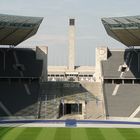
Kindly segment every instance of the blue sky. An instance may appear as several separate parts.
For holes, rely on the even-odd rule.
[[[71,17],[76,19],[76,65],[94,65],[95,61],[95,48],[101,46],[107,46],[110,48],[119,47],[124,47],[122,44],[109,37],[106,33],[104,28],[101,22],[101,17],[108,17],[125,16],[140,15],[140,7],[139,9],[140,1],[138,0],[81,0],[0,0],[0,13],[5,14],[23,15],[30,16],[38,16],[45,17],[40,27],[38,32],[35,36],[24,42],[19,45],[22,46],[32,46],[41,45],[45,46],[45,45],[49,47],[49,65],[67,65],[68,45],[68,19]]]

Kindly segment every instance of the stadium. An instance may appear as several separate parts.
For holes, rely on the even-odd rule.
[[[69,62],[68,66],[56,66],[52,67],[48,66],[48,46],[36,46],[36,48],[22,48],[16,47],[18,44],[36,34],[43,19],[42,17],[31,17],[0,14],[0,45],[4,47],[0,47],[0,107],[0,137],[2,140],[15,139],[19,140],[26,139],[36,139],[42,140],[47,138],[50,140],[73,140],[78,139],[85,140],[98,139],[102,140],[107,139],[129,139],[138,140],[140,137],[140,132],[138,128],[140,128],[140,96],[139,92],[140,88],[140,52],[139,48],[140,44],[140,16],[139,16],[104,18],[101,19],[108,35],[125,45],[127,49],[110,49],[107,47],[100,47],[96,48],[96,63],[95,67],[75,66],[74,52],[75,48],[75,19],[69,19]]]

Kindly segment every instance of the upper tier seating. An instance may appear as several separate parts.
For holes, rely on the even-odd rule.
[[[129,50],[128,49],[124,51],[123,50],[121,51],[112,51],[108,52],[108,59],[106,61],[102,61],[102,67],[103,75],[105,79],[113,79],[117,78],[115,79],[122,78],[120,79],[125,78],[123,79],[127,78],[131,79],[132,78],[140,78],[140,51],[139,49],[131,50],[133,49]],[[123,71],[123,75],[122,73]]]
[[[25,78],[32,77],[40,77],[42,72],[42,60],[36,60],[36,56],[35,51],[31,50],[33,49],[13,48],[15,49],[9,48],[0,48],[0,77],[5,77],[3,78],[12,77],[27,77]]]

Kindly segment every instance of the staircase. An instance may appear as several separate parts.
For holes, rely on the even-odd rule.
[[[91,95],[92,95],[96,98],[100,100],[101,96],[102,98],[101,88],[101,84],[98,82],[91,83],[87,82],[81,82],[81,84],[87,91],[91,93]]]
[[[88,102],[86,103],[90,104],[94,101],[99,100],[97,96],[94,96],[98,94],[95,94],[94,95],[93,88],[96,87],[95,89],[99,89],[94,84],[94,87],[91,86],[93,85],[87,85],[90,83],[84,83],[84,87],[83,84],[76,82],[78,83],[66,82],[46,82],[48,83],[43,83],[39,86],[41,87],[40,91],[38,112],[39,112],[38,118],[43,119],[55,119],[59,118],[59,113],[60,109],[59,108],[62,101],[63,100],[67,101],[68,102],[76,102],[74,103],[81,101]],[[96,93],[98,91],[94,92]],[[91,108],[93,108],[92,106]]]
[[[87,104],[86,105],[86,112],[84,118],[87,119],[102,119],[104,117],[104,113],[102,112],[104,112],[103,103],[103,99],[101,84],[97,82],[92,83],[82,82],[81,85],[90,93],[91,93],[90,95],[94,96],[95,100],[88,100]],[[90,99],[90,96],[89,97]]]

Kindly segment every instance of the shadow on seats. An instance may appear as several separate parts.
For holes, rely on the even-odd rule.
[[[126,49],[124,53],[124,60],[126,64],[129,69],[127,70],[126,68],[125,73],[124,77],[127,78],[140,78],[140,50],[138,49],[133,50],[135,49]]]

